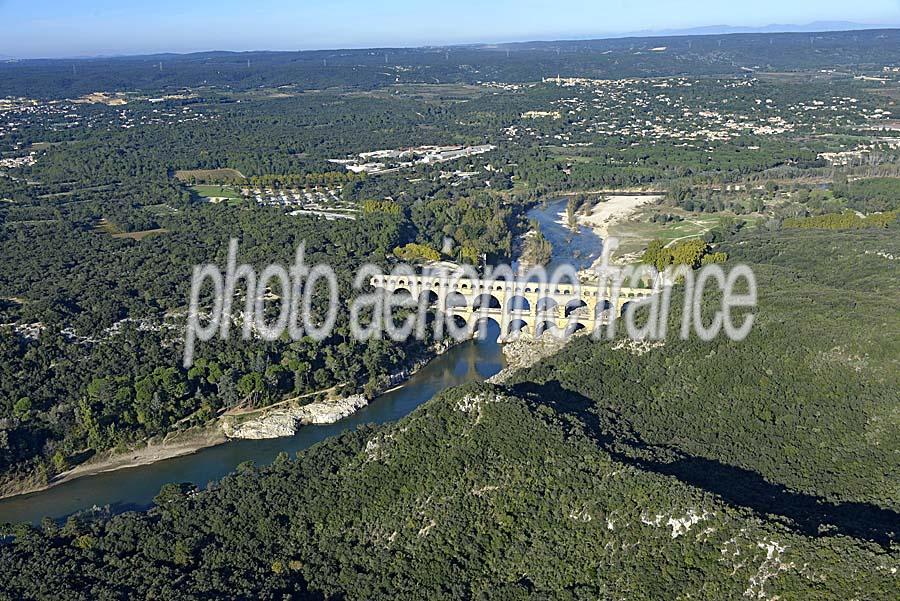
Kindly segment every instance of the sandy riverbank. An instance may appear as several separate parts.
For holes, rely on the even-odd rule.
[[[655,202],[664,196],[656,194],[648,194],[646,195],[616,195],[608,196],[607,202],[599,202],[594,206],[590,215],[579,215],[578,221],[580,225],[591,228],[597,235],[605,241],[610,237],[609,231],[612,227],[628,220],[644,206]],[[611,262],[623,264],[630,262],[635,257],[625,256],[620,256]],[[591,272],[603,261],[600,256],[591,267]]]
[[[45,484],[34,484],[22,483],[19,487],[12,486],[0,493],[1,499],[42,491],[79,478],[147,465],[187,455],[237,439],[257,439],[293,436],[301,426],[335,423],[367,404],[365,397],[357,396],[299,406],[295,402],[279,403],[278,407],[266,408],[253,413],[237,415],[225,415],[205,425],[169,435],[164,439],[150,439],[145,446],[137,447],[126,452],[107,451],[98,454],[81,464],[56,476],[53,480]]]
[[[623,195],[619,196],[608,196],[608,201],[596,203],[589,216],[579,215],[579,223],[592,229],[602,238],[606,239],[609,235],[609,230],[612,226],[622,222],[629,218],[643,206],[661,199],[662,195],[652,195],[628,196]]]
[[[204,449],[226,443],[233,439],[252,439],[282,437],[294,435],[298,427],[335,423],[367,405],[368,401],[359,394],[342,399],[333,399],[302,406],[296,405],[299,399],[329,391],[318,391],[291,399],[257,411],[237,411],[225,414],[208,424],[168,435],[165,439],[151,439],[146,445],[124,452],[106,451],[71,469],[56,476],[51,482],[44,484],[32,484],[24,482],[17,486],[12,484],[0,492],[0,499],[8,498],[42,491],[78,478],[142,466],[195,453]],[[455,345],[436,350],[434,355],[416,365],[408,372],[406,380],[390,389],[395,390],[403,387],[414,374]]]
[[[83,477],[146,465],[195,453],[203,449],[229,442],[218,422],[206,426],[194,428],[170,435],[164,439],[151,439],[146,445],[124,452],[107,451],[96,455],[87,461],[58,475],[50,483],[30,486],[25,485],[20,488],[5,491],[0,495],[0,499],[41,491]]]

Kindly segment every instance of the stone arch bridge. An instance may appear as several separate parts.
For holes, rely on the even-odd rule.
[[[420,300],[426,294],[428,304],[465,322],[473,336],[481,321],[486,319],[494,321],[500,326],[500,342],[523,337],[539,338],[547,332],[572,334],[582,330],[593,332],[599,325],[607,323],[613,315],[622,316],[629,303],[650,297],[652,289],[621,287],[617,296],[614,300],[608,283],[603,291],[596,282],[580,282],[577,291],[574,283],[561,283],[512,280],[487,280],[449,275],[385,275],[373,277],[370,282],[373,287],[391,294],[404,294]]]

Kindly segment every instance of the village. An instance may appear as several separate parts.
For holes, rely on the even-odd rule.
[[[348,171],[373,175],[391,172],[404,168],[422,164],[426,165],[446,162],[486,153],[496,149],[494,145],[486,144],[475,146],[422,146],[415,148],[392,150],[382,150],[360,153],[357,158],[347,159],[330,159],[329,162],[344,166]]]

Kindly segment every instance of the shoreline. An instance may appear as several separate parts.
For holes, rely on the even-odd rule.
[[[609,237],[609,232],[611,228],[626,221],[636,213],[645,205],[663,198],[664,194],[652,193],[640,195],[609,195],[607,201],[595,204],[589,216],[579,215],[578,220],[579,225],[589,228],[605,242]],[[602,253],[589,268],[592,273],[602,264],[603,257]],[[615,261],[610,257],[610,263],[627,263],[631,257],[624,255],[619,257],[619,261]]]
[[[159,442],[152,438],[148,440],[144,446],[118,453],[110,451],[99,453],[87,461],[59,474],[53,479],[45,484],[31,486],[11,492],[0,494],[0,501],[42,492],[77,479],[112,472],[135,468],[193,454],[207,448],[214,447],[229,442],[217,420],[204,426],[197,427],[173,434]]]
[[[157,443],[158,437],[148,439],[145,445],[123,452],[103,451],[87,461],[59,474],[47,483],[29,486],[23,482],[23,487],[9,492],[0,493],[0,501],[42,492],[77,479],[150,465],[168,460],[186,456],[236,440],[243,440],[239,437],[230,437],[226,434],[228,414],[218,417],[204,425],[169,434]],[[437,351],[426,360],[421,361],[410,369],[403,381],[385,390],[379,391],[372,401],[390,392],[403,388],[415,374],[456,345],[452,344]],[[338,422],[370,403],[358,404],[355,395],[328,404],[337,409],[342,401],[353,400],[353,409],[333,422],[321,422],[309,421],[298,424],[299,428]],[[264,414],[301,397],[295,397],[241,416],[251,419],[253,415],[262,414],[261,420],[267,418]],[[297,434],[295,433],[272,438],[285,438]]]
[[[599,202],[594,205],[590,215],[578,215],[579,224],[589,227],[604,239],[609,236],[609,229],[631,216],[644,205],[664,197],[660,194],[648,194],[644,195],[609,195],[607,202]]]
[[[646,205],[659,200],[665,197],[665,193],[642,190],[619,190],[608,192],[604,191],[584,192],[566,192],[547,196],[562,199],[580,194],[602,194],[608,199],[604,202],[592,202],[590,215],[577,214],[578,225],[588,229],[601,239],[604,246],[612,228],[625,222]],[[631,254],[610,257],[610,264],[623,266],[640,259]],[[591,265],[579,272],[589,277],[595,273],[602,263],[603,257],[602,252]],[[567,229],[564,207],[554,219],[555,224]],[[520,237],[520,241],[528,235],[527,233]]]

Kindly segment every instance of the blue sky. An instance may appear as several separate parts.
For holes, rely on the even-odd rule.
[[[271,49],[284,50],[384,46],[407,46],[602,36],[616,33],[716,25],[757,26],[772,24],[803,24],[819,21],[842,21],[885,25],[900,24],[900,0],[756,0],[748,3],[725,0],[674,1],[670,0],[542,0],[316,0],[277,1],[273,0],[156,0],[147,3],[124,0],[0,0],[0,57],[42,57],[129,54],[166,51],[235,50]]]

